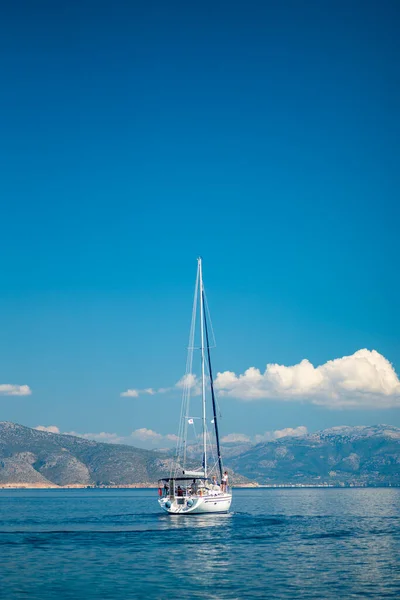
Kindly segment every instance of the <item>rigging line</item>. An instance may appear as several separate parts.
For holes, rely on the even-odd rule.
[[[222,412],[220,408],[218,397],[218,393],[215,394],[216,401],[216,405],[218,410],[219,416],[222,420]]]
[[[205,313],[204,320],[206,339],[208,362],[209,368],[210,382],[212,401],[213,412],[214,420],[214,425],[216,437],[217,454],[221,479],[222,480],[223,473],[223,469],[221,453],[220,446],[218,424],[217,418],[216,403],[212,371],[210,350],[209,341],[207,319]],[[202,289],[200,293],[204,294],[204,289]]]
[[[203,285],[203,287],[204,297],[206,309],[208,317],[208,321],[210,326],[213,344],[209,347],[216,347],[216,340],[212,323],[210,310],[209,309],[206,293],[204,287]]]
[[[186,442],[187,440],[187,432],[188,418],[190,407],[190,402],[192,381],[193,355],[194,342],[196,322],[198,297],[200,274],[200,267],[198,266],[195,287],[192,310],[192,318],[189,339],[185,380],[185,410],[183,416],[184,420],[183,431],[184,444],[183,449],[183,465],[184,467],[186,462],[187,448]]]
[[[210,450],[210,454],[211,454],[213,461],[214,459],[214,464],[213,469],[218,461],[218,458],[216,458],[215,453],[215,445],[213,442],[212,435],[210,431],[208,431],[208,446]]]

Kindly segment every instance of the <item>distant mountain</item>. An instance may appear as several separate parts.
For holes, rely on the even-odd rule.
[[[380,425],[381,426],[335,427],[300,437],[286,437],[273,441],[259,444],[227,460],[227,465],[248,478],[262,484],[279,484],[286,483],[350,485],[400,485],[400,429],[392,426]]]
[[[169,469],[169,459],[153,451],[122,445],[99,443],[74,436],[57,434],[37,430],[9,422],[0,422],[0,484],[28,484],[47,485],[51,484],[62,485],[124,485],[153,483]]]
[[[113,486],[136,485],[154,485],[160,477],[165,477],[170,471],[172,455],[125,445],[100,443],[78,437],[41,431],[9,422],[0,422],[0,485],[32,485],[44,487],[54,485],[65,486],[82,485]],[[248,483],[247,479],[231,472],[231,483]]]
[[[336,427],[301,437],[288,437],[252,446],[248,444],[224,444],[223,453],[232,484],[256,482],[266,484],[400,485],[400,428],[382,425],[371,427]],[[40,431],[9,422],[0,422],[0,486],[10,484],[45,486],[58,485],[96,485],[100,486],[152,485],[169,472],[172,455],[123,445],[101,443],[73,436]]]

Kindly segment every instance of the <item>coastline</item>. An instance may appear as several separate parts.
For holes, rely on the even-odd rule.
[[[5,489],[157,489],[158,485],[155,483],[141,483],[117,485],[101,485],[79,484],[61,485],[42,483],[0,483],[0,490]],[[256,488],[261,487],[257,484],[238,484],[233,486],[236,488]]]
[[[79,489],[145,489],[154,490],[158,488],[158,485],[153,483],[144,483],[117,485],[98,485],[73,484],[62,486],[62,485],[39,483],[0,483],[0,492],[3,490],[48,490],[52,489],[56,490]],[[248,484],[239,484],[231,486],[236,489],[329,489],[350,489],[383,488],[398,488],[400,485],[386,484],[377,485],[359,484],[342,485],[334,484],[292,484],[288,483],[276,484],[263,484],[252,483]]]
[[[42,483],[2,483],[0,486],[0,490],[3,489],[157,489],[158,485],[149,483],[130,484],[118,485],[101,485],[101,486],[86,484],[76,484],[62,485]]]

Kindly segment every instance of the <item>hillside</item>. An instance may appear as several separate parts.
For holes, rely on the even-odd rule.
[[[275,441],[259,444],[227,460],[227,465],[245,476],[262,484],[296,483],[313,484],[327,483],[337,485],[400,485],[400,429],[392,426],[381,425],[370,427],[336,427],[300,437],[286,437]]]
[[[247,443],[224,445],[223,450],[226,466],[230,471],[230,481],[234,484],[244,484],[254,482],[261,484],[302,484],[365,485],[400,485],[400,428],[381,425],[372,427],[336,427],[300,437],[288,437],[252,446]],[[152,485],[169,471],[171,454],[141,449],[125,445],[101,443],[73,436],[40,431],[9,422],[0,422],[0,485],[12,484],[45,486],[58,485]]]
[[[109,486],[154,485],[160,477],[164,477],[170,470],[172,455],[126,445],[101,443],[69,435],[57,434],[38,430],[9,422],[0,422],[0,485],[31,485],[44,487],[56,485],[63,486],[84,485]],[[238,484],[248,483],[247,479],[231,472],[231,482]]]
[[[0,422],[0,484],[15,483],[19,484],[94,485],[124,485],[153,483],[164,473],[169,461],[153,451],[140,449],[129,446],[100,443],[77,437],[40,431],[9,422]]]

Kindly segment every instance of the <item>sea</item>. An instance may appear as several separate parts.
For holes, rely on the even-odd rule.
[[[295,599],[400,598],[400,488],[335,489],[262,489],[234,489],[231,513],[224,515],[171,516],[161,512],[157,502],[157,490],[88,489],[80,490],[0,490],[0,598],[17,599],[153,599],[172,600],[203,598],[218,599]]]

